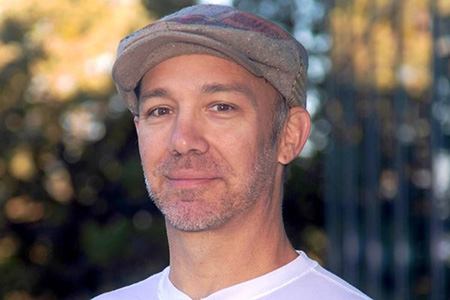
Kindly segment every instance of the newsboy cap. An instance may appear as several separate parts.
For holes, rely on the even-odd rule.
[[[308,58],[305,48],[290,34],[279,26],[265,19],[251,13],[240,11],[235,8],[221,5],[198,5],[188,7],[148,25],[124,38],[119,44],[117,56],[112,72],[119,93],[133,114],[138,115],[138,100],[134,90],[148,70],[165,60],[177,56],[189,54],[208,54],[233,61],[248,70],[256,76],[265,78],[282,94],[290,107],[299,106],[306,108],[306,75],[308,64]]]

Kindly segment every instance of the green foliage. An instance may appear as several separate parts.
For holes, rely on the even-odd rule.
[[[194,0],[143,0],[142,2],[151,14],[155,16],[164,16],[172,13],[182,8],[196,4]]]
[[[81,248],[88,258],[89,262],[94,265],[106,268],[115,260],[120,259],[121,256],[129,241],[132,231],[131,224],[125,219],[118,219],[102,226],[92,220],[85,223],[81,229]]]

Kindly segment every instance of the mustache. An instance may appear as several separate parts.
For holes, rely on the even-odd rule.
[[[176,156],[170,156],[160,161],[152,172],[153,176],[166,175],[166,176],[178,170],[196,170],[206,172],[210,172],[219,175],[232,172],[231,169],[227,165],[224,160],[217,159],[213,158],[210,154],[203,154],[189,153],[184,155]]]

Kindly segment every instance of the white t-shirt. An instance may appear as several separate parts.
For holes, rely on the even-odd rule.
[[[296,259],[284,266],[262,276],[253,279],[218,291],[202,299],[207,300],[329,300],[370,300],[370,298],[343,280],[323,268],[316,262],[312,260],[303,252],[299,251],[299,255]],[[135,284],[104,294],[91,300],[192,300],[189,297],[175,287],[168,278],[170,267],[166,267],[163,271]]]

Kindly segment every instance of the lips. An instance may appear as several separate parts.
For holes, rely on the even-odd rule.
[[[207,185],[213,183],[220,178],[214,174],[203,173],[199,172],[194,172],[191,170],[172,172],[169,174],[165,175],[170,185],[175,188],[190,188]]]
[[[169,179],[169,184],[174,188],[192,188],[207,185],[212,183],[217,179]]]

